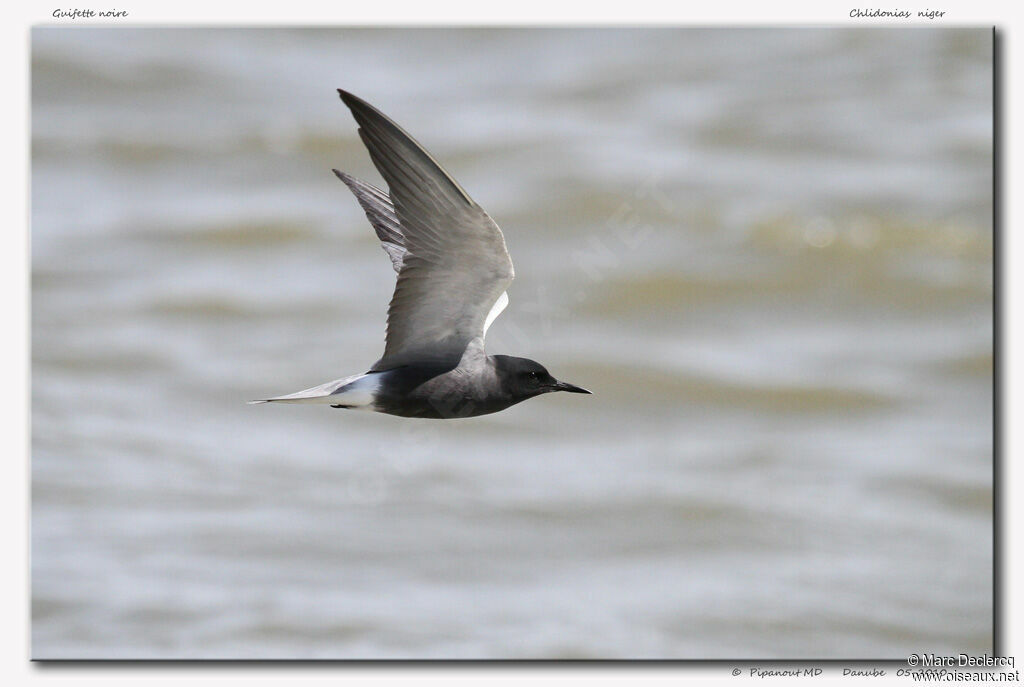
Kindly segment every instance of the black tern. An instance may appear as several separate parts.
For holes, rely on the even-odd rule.
[[[486,354],[483,343],[488,328],[509,302],[506,290],[515,275],[501,230],[491,218],[419,143],[379,110],[341,88],[337,91],[359,125],[358,133],[389,189],[388,193],[338,170],[332,170],[356,197],[399,276],[388,311],[385,353],[366,373],[340,379],[288,395],[249,402],[321,403],[336,408],[363,409],[405,417],[450,418],[477,416],[497,412],[525,400],[549,392],[562,391],[590,394],[586,389],[556,380],[541,364],[525,358]]]

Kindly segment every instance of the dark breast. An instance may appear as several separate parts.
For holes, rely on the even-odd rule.
[[[500,411],[522,400],[504,393],[494,377],[488,374],[471,375],[462,369],[426,366],[409,366],[395,369],[378,391],[374,407],[379,412],[406,417],[445,419],[479,416]]]

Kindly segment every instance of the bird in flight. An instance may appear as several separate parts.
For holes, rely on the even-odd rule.
[[[538,362],[524,358],[486,354],[483,343],[488,328],[509,303],[506,290],[515,275],[501,229],[420,144],[378,109],[340,88],[339,95],[359,125],[359,134],[389,190],[384,191],[344,173],[332,170],[357,198],[398,275],[388,312],[385,354],[364,374],[350,376],[291,394],[249,402],[306,403],[325,404],[335,408],[362,409],[406,417],[435,418],[471,417],[496,412],[538,395],[558,391],[590,394],[586,389],[554,379]]]

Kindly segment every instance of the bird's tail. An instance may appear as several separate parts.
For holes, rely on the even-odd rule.
[[[351,407],[362,407],[372,405],[374,398],[374,394],[379,384],[379,373],[368,373],[348,377],[290,394],[263,399],[249,400],[248,404],[272,403],[270,402],[340,405]]]

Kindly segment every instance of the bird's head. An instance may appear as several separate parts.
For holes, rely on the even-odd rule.
[[[549,392],[562,391],[588,394],[593,393],[577,386],[555,379],[541,364],[529,359],[508,356],[498,355],[493,357],[500,380],[505,391],[516,398],[523,399]]]

